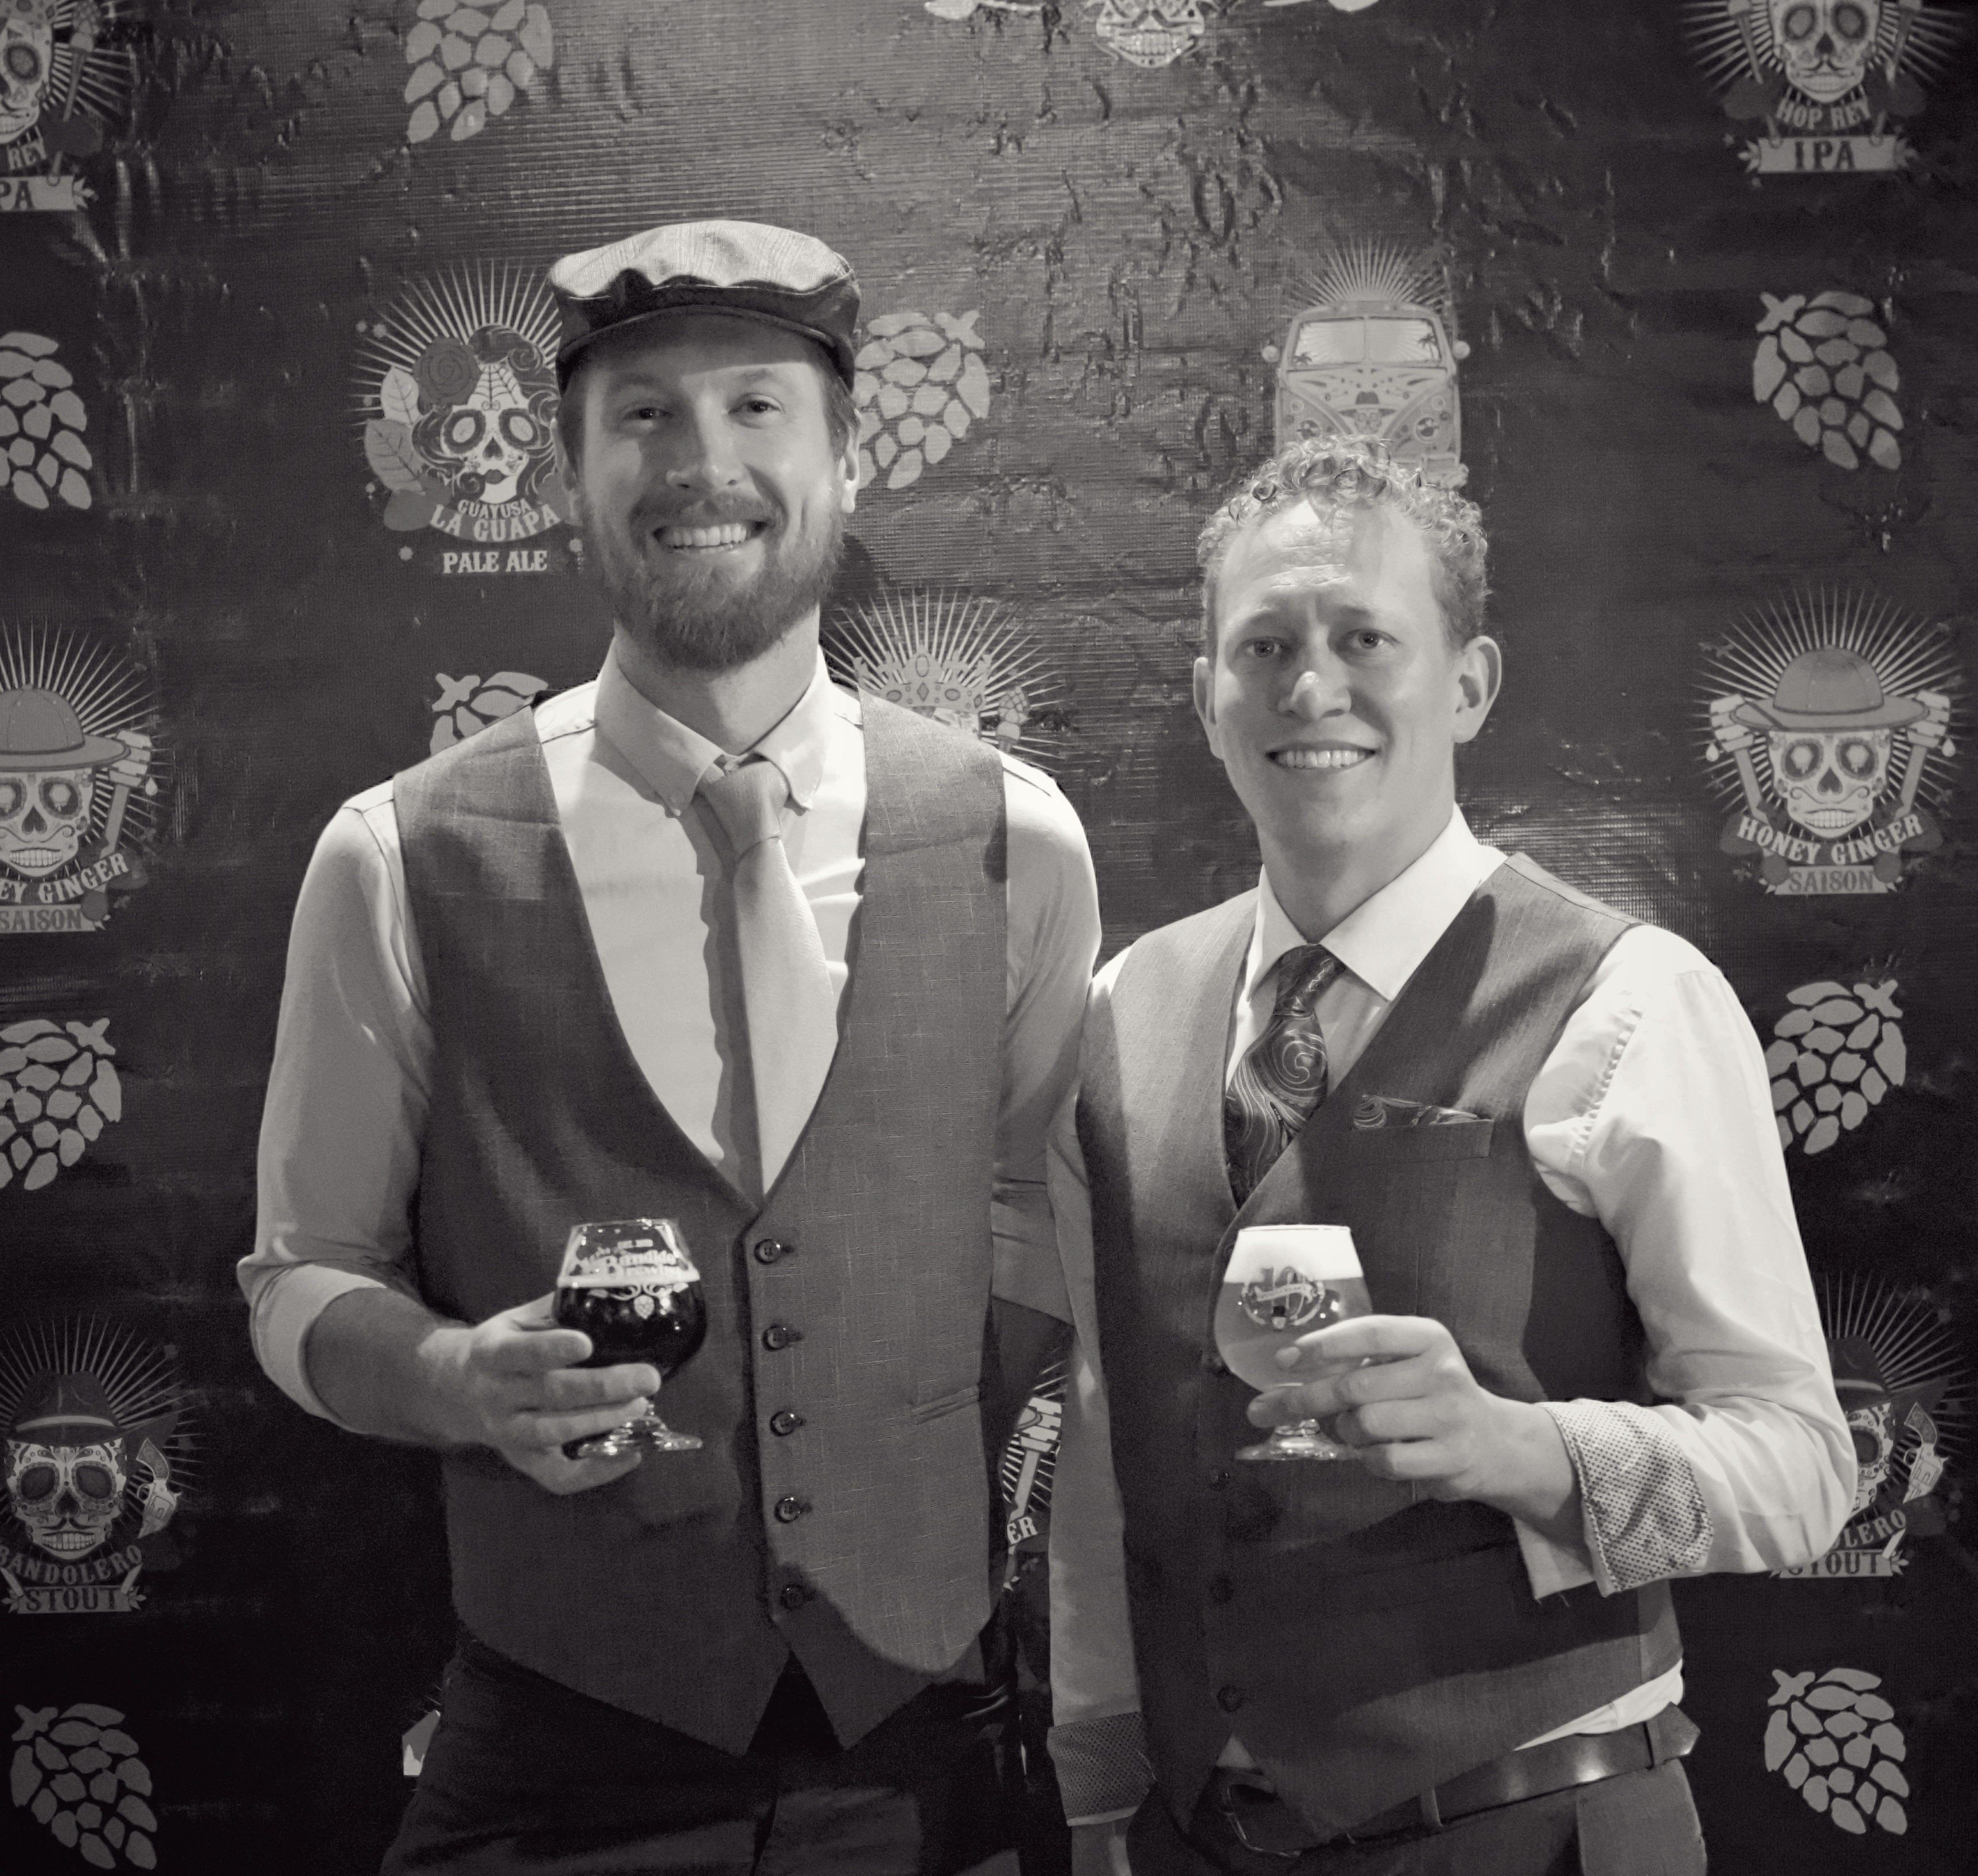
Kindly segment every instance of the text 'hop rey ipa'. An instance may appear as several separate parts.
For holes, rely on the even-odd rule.
[[[1239,1232],[1219,1294],[1215,1324],[1216,1348],[1233,1374],[1260,1392],[1323,1377],[1331,1367],[1311,1360],[1288,1372],[1275,1357],[1305,1335],[1371,1311],[1371,1300],[1350,1230],[1342,1226],[1298,1224],[1246,1227]],[[1315,1421],[1278,1427],[1268,1440],[1239,1452],[1243,1459],[1335,1458],[1345,1452]]]

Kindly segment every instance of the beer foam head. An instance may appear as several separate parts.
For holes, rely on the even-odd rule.
[[[659,1289],[678,1286],[700,1280],[676,1224],[671,1220],[643,1218],[581,1224],[572,1228],[566,1247],[557,1286],[565,1289],[638,1287]]]
[[[1265,1267],[1292,1267],[1304,1276],[1321,1280],[1339,1281],[1361,1279],[1362,1272],[1350,1229],[1341,1225],[1282,1224],[1246,1227],[1238,1232],[1229,1266],[1232,1281]]]

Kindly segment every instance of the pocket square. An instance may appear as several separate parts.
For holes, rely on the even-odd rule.
[[[1487,1118],[1467,1111],[1411,1101],[1400,1098],[1371,1095],[1362,1097],[1354,1108],[1352,1123],[1356,1130],[1449,1125],[1479,1123]]]

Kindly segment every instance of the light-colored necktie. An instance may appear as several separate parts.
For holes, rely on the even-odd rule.
[[[1262,1033],[1239,1062],[1224,1096],[1224,1134],[1232,1190],[1240,1207],[1327,1094],[1329,1065],[1316,1013],[1317,1003],[1342,966],[1322,946],[1311,945],[1285,953],[1279,961],[1273,1014]]]
[[[815,1105],[837,1046],[836,1000],[815,920],[791,868],[782,835],[781,813],[789,795],[788,781],[776,765],[759,758],[703,778],[699,791],[723,827],[735,854],[733,890],[763,1193],[772,1187]]]

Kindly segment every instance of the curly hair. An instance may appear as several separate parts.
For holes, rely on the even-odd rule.
[[[1348,437],[1294,441],[1244,478],[1206,523],[1199,537],[1196,557],[1203,572],[1202,655],[1214,658],[1216,632],[1213,599],[1218,575],[1235,537],[1248,523],[1304,501],[1319,512],[1385,506],[1406,517],[1421,530],[1431,553],[1432,583],[1452,645],[1459,648],[1484,630],[1487,547],[1479,507],[1456,492],[1425,481],[1417,468],[1395,459],[1384,443],[1369,437]]]

